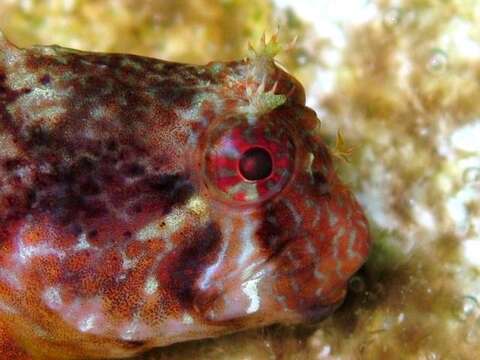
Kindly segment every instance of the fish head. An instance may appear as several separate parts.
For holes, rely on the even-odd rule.
[[[264,95],[255,94],[257,111],[248,111],[255,99],[250,98],[249,106],[238,106],[229,113],[211,122],[203,137],[198,159],[202,196],[209,199],[210,219],[218,225],[222,240],[214,260],[205,267],[197,283],[198,290],[197,304],[209,321],[253,324],[264,323],[290,323],[320,320],[339,306],[345,297],[348,280],[366,260],[370,244],[367,221],[360,206],[349,189],[341,182],[336,174],[331,152],[323,140],[320,131],[320,122],[313,110],[305,106],[304,88],[290,75],[272,63],[268,78],[259,77],[253,95],[259,89]],[[278,100],[283,95],[283,102],[271,109],[258,103]],[[268,91],[263,83],[268,83],[272,90]]]

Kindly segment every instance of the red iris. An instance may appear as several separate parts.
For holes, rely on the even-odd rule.
[[[223,195],[226,199],[243,202],[251,202],[264,201],[279,192],[286,184],[290,178],[293,171],[295,149],[286,129],[276,124],[263,122],[252,126],[238,118],[229,128],[225,123],[213,135],[206,153],[205,171],[208,179]]]

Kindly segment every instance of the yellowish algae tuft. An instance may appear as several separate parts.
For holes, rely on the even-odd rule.
[[[25,46],[35,43],[60,45],[87,50],[127,52],[173,60],[197,63],[246,57],[248,42],[256,44],[264,31],[270,34],[280,25],[280,40],[286,43],[298,35],[297,47],[278,56],[278,61],[307,86],[308,103],[315,108],[322,121],[322,131],[334,149],[336,141],[339,157],[347,157],[351,162],[336,161],[342,177],[350,185],[365,207],[371,223],[374,245],[368,264],[351,280],[349,294],[343,307],[328,319],[316,325],[259,329],[216,339],[186,343],[152,351],[136,359],[308,359],[460,359],[476,359],[480,353],[480,30],[480,2],[470,0],[435,1],[431,0],[338,0],[334,7],[345,10],[334,12],[324,2],[291,1],[292,5],[308,4],[309,25],[288,8],[275,8],[270,1],[223,0],[152,1],[116,0],[9,0],[0,2],[0,27],[14,43]],[[201,211],[203,204],[194,202],[191,211]]]

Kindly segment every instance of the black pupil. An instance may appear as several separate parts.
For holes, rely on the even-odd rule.
[[[264,179],[268,177],[272,172],[272,159],[268,151],[262,148],[255,147],[246,151],[242,156],[240,160],[239,166],[240,172],[243,177],[248,180],[253,181]]]

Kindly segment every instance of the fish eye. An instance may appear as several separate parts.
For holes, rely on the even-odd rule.
[[[244,204],[254,203],[267,200],[277,194],[285,187],[292,175],[295,161],[295,146],[286,128],[278,123],[264,121],[253,125],[242,119],[234,119],[224,123],[212,130],[207,145],[204,162],[204,176],[215,192],[224,200]]]
[[[273,166],[272,162],[272,158],[270,154],[266,149],[259,147],[252,147],[243,153],[240,159],[239,164],[239,172],[246,180],[253,181],[261,180],[267,178],[271,175]]]

